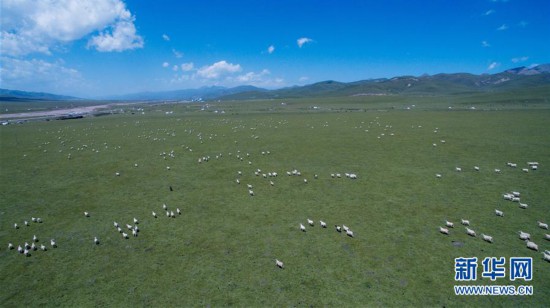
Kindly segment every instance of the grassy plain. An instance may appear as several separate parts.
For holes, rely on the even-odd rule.
[[[541,250],[550,248],[550,243],[542,238],[547,231],[537,228],[536,220],[550,221],[550,106],[544,98],[533,99],[526,93],[512,99],[502,94],[459,97],[368,97],[215,103],[201,112],[202,104],[147,105],[143,114],[128,109],[125,114],[65,121],[34,122],[0,127],[0,290],[0,306],[99,306],[447,306],[548,306],[550,302],[550,263],[542,261],[542,254],[527,249],[517,236],[518,229],[530,233]],[[532,282],[480,279],[470,285],[534,285],[534,296],[493,296],[461,297],[453,295],[454,282],[454,257],[533,256],[534,278]],[[60,247],[26,257],[6,248],[9,241],[16,246],[30,240],[35,233],[43,244],[55,237]],[[113,221],[129,223],[137,216],[141,230],[137,238],[123,239],[113,226]],[[474,230],[494,236],[493,245],[467,236],[459,224],[461,218],[469,219]],[[502,193],[519,190],[528,210],[502,199]],[[333,224],[346,224],[355,232],[355,239],[336,232]],[[437,232],[446,218],[456,224],[448,237]],[[182,215],[167,219],[161,206],[164,202],[170,209],[181,208]],[[330,173],[357,173],[357,180],[331,178]],[[309,217],[317,223],[303,234],[297,227]],[[279,177],[266,179],[253,175],[258,167],[264,173],[276,171]],[[522,173],[527,161],[539,161],[539,170]],[[43,218],[43,224],[22,225],[33,216]],[[286,171],[300,169],[302,176],[286,176]],[[284,261],[285,270],[276,268],[274,258]],[[503,219],[493,215],[496,208],[505,211]],[[252,184],[255,195],[249,197],[246,183]],[[319,228],[319,219],[326,221],[330,228]],[[516,170],[505,165],[508,161],[518,163]],[[207,155],[211,160],[198,164],[198,159]],[[93,237],[98,236],[102,244],[93,245]],[[159,155],[173,151],[175,157]],[[237,185],[238,171],[243,173]]]

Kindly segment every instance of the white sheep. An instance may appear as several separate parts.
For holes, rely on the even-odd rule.
[[[129,238],[127,233],[122,232],[124,233],[122,233],[123,238],[128,239]]]
[[[32,249],[30,250],[36,251],[38,247],[36,246],[34,242],[32,243],[30,248]]]
[[[550,234],[545,234],[544,237],[545,235],[545,239],[550,241]]]
[[[24,249],[20,246],[22,245],[18,245],[18,248],[17,249],[19,253],[23,253],[24,251]]]
[[[57,248],[57,244],[55,240],[53,239],[51,239],[50,244],[53,248]]]
[[[133,228],[130,224],[126,224],[126,226],[128,229],[129,230],[133,229]]]
[[[519,237],[521,240],[525,240],[530,239],[530,235],[531,234],[527,233],[521,231],[518,231]]]
[[[306,232],[305,226],[302,224],[300,224],[300,230],[304,232]]]
[[[531,241],[527,240],[525,240],[526,242],[526,246],[528,249],[532,249],[533,250],[538,251],[538,245]]]
[[[490,243],[493,243],[493,239],[492,236],[489,236],[482,233],[481,235],[482,235],[483,240],[484,240]]]
[[[303,182],[307,184],[308,183],[307,179],[302,180],[305,181]]]
[[[17,229],[19,228],[17,224],[18,223],[14,223],[14,228]]]
[[[441,178],[443,176],[441,174],[437,173],[436,176],[437,178]]]
[[[135,237],[139,236],[138,235],[137,231],[135,229],[133,230],[132,231],[132,235]]]
[[[152,212],[152,216],[155,218],[157,218],[157,214],[153,211]]]
[[[284,269],[284,265],[283,262],[276,259],[275,262],[276,260],[276,266],[282,269],[283,267]]]
[[[100,243],[97,237],[94,237],[94,242],[96,245],[100,245],[98,244]]]
[[[117,227],[117,231],[120,233],[124,232],[123,231],[121,227]]]
[[[532,170],[537,170],[538,168],[538,166],[536,165],[534,165],[532,166],[531,167]]]
[[[25,220],[24,223],[26,226],[30,226],[29,222]]]
[[[312,220],[308,218],[307,221],[310,226],[314,226],[314,224],[313,220]]]
[[[503,217],[504,215],[505,214],[501,211],[497,209],[495,209],[495,213],[497,217],[498,216]]]
[[[40,248],[42,251],[46,251],[47,250],[46,246],[42,244],[40,247]]]
[[[525,168],[523,168],[522,171],[526,173],[530,172],[529,171],[529,169]]]
[[[341,227],[337,225],[335,225],[336,230],[337,232],[341,232]]]
[[[494,172],[497,173],[501,173],[501,170],[500,169],[496,169],[495,167]]]
[[[455,169],[457,172],[461,172],[463,170],[459,167],[455,167]]]
[[[514,197],[510,200],[513,202],[520,202],[521,199],[518,197]]]
[[[519,193],[521,192],[513,191],[511,192],[514,197],[520,197],[521,194]]]
[[[174,212],[172,211],[170,211],[170,217],[175,218],[176,216]]]
[[[181,215],[181,211],[178,207],[176,210],[176,211],[178,215]]]
[[[461,224],[467,226],[471,225],[470,224],[469,220],[461,219]]]
[[[89,213],[85,211],[84,214],[85,217],[89,217]]]
[[[350,228],[345,225],[342,225],[342,227],[344,231],[348,231],[349,229]]]
[[[352,230],[347,230],[346,232],[346,236],[347,235],[351,237],[354,237],[354,234]]]
[[[138,224],[139,223],[138,219],[136,219],[135,217],[133,218],[134,224]]]
[[[528,205],[524,203],[519,203],[519,207],[523,209],[527,209]]]
[[[324,221],[320,221],[320,224],[322,228],[326,228],[327,226],[325,222]]]
[[[249,189],[253,189],[253,186],[251,184],[247,184],[247,188]]]
[[[14,249],[14,245],[10,242],[8,245],[8,249],[10,250]]]
[[[25,257],[26,255],[27,257],[31,255],[29,250],[27,249],[25,249],[23,253],[24,253]]]
[[[31,221],[33,222],[37,222],[36,218],[35,217],[31,217]]]
[[[167,208],[166,204],[163,204],[163,209],[166,210],[167,210]]]
[[[449,233],[448,229],[447,228],[439,227],[439,231],[443,234],[444,234],[448,235]]]
[[[550,262],[550,254],[545,253],[547,252],[542,252],[543,256],[543,259],[546,261]]]
[[[30,247],[30,243],[29,245],[26,241],[24,244],[24,248],[26,249],[30,249],[31,245]]]
[[[139,232],[140,231],[138,226],[137,225],[133,227],[135,228],[132,230],[136,230],[134,231]]]
[[[449,221],[445,221],[446,226],[450,228],[454,228],[454,223],[453,223]]]
[[[166,211],[166,216],[169,217],[171,216],[169,211]]]
[[[465,227],[466,230],[468,235],[473,236],[471,237],[476,237],[476,232],[473,230],[467,227]]]
[[[474,170],[477,171],[481,170],[480,169],[478,166],[474,166]]]
[[[120,172],[116,172],[115,174],[116,176],[120,176]]]
[[[240,184],[240,180],[238,179],[236,179],[236,183],[239,184]]]
[[[36,235],[33,235],[33,240],[34,242],[38,242],[38,239]]]
[[[540,221],[537,221],[538,225],[540,228],[548,230],[549,228],[548,229],[548,224]]]
[[[254,192],[251,190],[249,190],[249,194],[250,196],[254,196]]]
[[[118,228],[119,226],[119,224],[115,221],[113,224],[115,228]]]

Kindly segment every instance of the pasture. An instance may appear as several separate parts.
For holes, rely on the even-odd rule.
[[[550,302],[550,263],[543,260],[542,250],[550,250],[550,245],[536,221],[550,222],[550,111],[545,101],[492,101],[488,99],[372,97],[313,100],[300,100],[216,103],[209,106],[190,104],[145,105],[143,114],[129,110],[123,114],[63,121],[35,122],[0,127],[0,289],[1,306],[41,305],[54,306],[434,306],[547,306]],[[454,282],[454,257],[532,257],[534,270],[531,282],[481,279],[470,283]],[[454,296],[454,285],[533,285],[534,296]],[[7,248],[10,242],[17,246],[31,241],[35,234],[48,251],[31,251],[29,257]],[[125,240],[112,224],[133,225],[134,216],[139,220],[139,235]],[[520,209],[517,203],[504,200],[501,194],[518,190],[528,209]],[[516,231],[526,231],[539,246],[539,252],[528,250]],[[468,237],[459,219],[468,219],[479,236]],[[355,233],[353,238],[337,232],[333,225],[347,225]],[[448,236],[438,232],[446,219],[455,223]],[[540,163],[538,170],[521,171],[531,160]],[[171,211],[182,210],[174,218],[166,216],[163,204]],[[479,233],[492,235],[494,243],[483,242]],[[284,270],[275,266],[275,258],[284,262]],[[31,217],[41,217],[43,223],[31,223]],[[49,247],[50,238],[57,241],[58,248]],[[357,179],[346,178],[345,173],[357,173]],[[504,217],[496,217],[494,209],[503,210]],[[327,222],[327,229],[319,227],[319,219]],[[253,185],[254,196],[249,195],[247,184]],[[517,163],[517,169],[506,165],[507,161]],[[307,218],[314,220],[314,227],[307,224]],[[296,169],[301,175],[286,175]],[[277,177],[262,176],[276,171]],[[299,231],[300,222],[307,232]]]

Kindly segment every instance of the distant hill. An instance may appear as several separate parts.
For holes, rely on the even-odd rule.
[[[538,87],[546,87],[544,91],[550,91],[550,64],[543,64],[532,67],[518,67],[494,74],[487,74],[477,75],[466,73],[460,73],[413,76],[404,76],[364,80],[346,83],[331,80],[319,82],[303,86],[295,86],[273,90],[269,90],[248,85],[229,88],[218,86],[203,87],[196,89],[187,89],[171,91],[145,92],[95,98],[105,100],[145,101],[174,100],[194,101],[217,100],[240,100],[286,98],[321,97],[397,95],[445,95],[490,92],[499,92]],[[79,98],[47,93],[0,89],[0,100],[80,100]]]
[[[392,95],[400,94],[405,95],[433,95],[473,93],[497,91],[507,91],[529,87],[550,86],[550,64],[542,64],[531,68],[523,67],[514,68],[500,73],[476,75],[464,73],[425,75],[419,77],[411,76],[365,80],[347,83],[343,83],[335,81],[324,81],[300,87],[294,87],[260,92],[250,91],[233,94],[217,98],[223,100],[267,99],[274,98],[291,98],[333,96]]]
[[[31,92],[15,90],[0,89],[0,100],[8,101],[27,100],[49,100],[47,101],[56,100],[80,100],[80,98],[69,96],[60,95],[48,93],[40,92]]]
[[[211,86],[209,87],[203,87],[196,89],[188,89],[171,91],[153,92],[145,92],[122,95],[105,97],[108,99],[121,100],[188,100],[190,101],[195,100],[208,100],[223,96],[246,92],[258,92],[260,93],[268,90],[252,86],[240,86],[232,88],[228,88],[219,86]]]

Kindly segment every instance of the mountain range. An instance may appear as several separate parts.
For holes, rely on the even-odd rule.
[[[487,92],[499,92],[545,86],[550,86],[550,64],[544,64],[531,67],[518,67],[494,74],[487,74],[477,75],[466,73],[460,73],[414,76],[405,76],[365,80],[345,83],[329,80],[303,86],[295,86],[273,90],[269,90],[248,85],[230,88],[215,86],[172,91],[152,92],[145,92],[105,97],[99,98],[103,100],[141,101],[176,100],[196,101],[215,100],[242,100],[283,98],[356,96],[371,95],[437,95],[460,94]],[[30,92],[14,90],[0,89],[0,100],[80,100],[75,97],[38,92]]]

